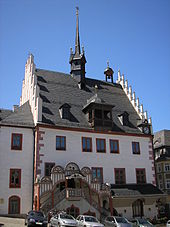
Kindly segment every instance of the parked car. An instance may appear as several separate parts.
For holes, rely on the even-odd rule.
[[[154,225],[150,223],[147,219],[143,218],[136,218],[132,220],[131,219],[131,223],[135,224],[135,226],[140,227],[154,227]]]
[[[100,223],[97,219],[98,218],[92,217],[94,216],[83,215],[79,215],[76,220],[77,220],[78,224],[79,227],[104,227],[104,225]]]
[[[107,227],[133,227],[133,226],[126,218],[117,216],[108,216],[104,221],[104,225]]]
[[[41,211],[35,211],[31,210],[33,211],[29,211],[25,220],[25,225],[27,225],[29,227],[33,227],[38,226],[47,227],[48,222],[47,221],[46,217],[44,215]]]
[[[166,227],[170,227],[170,221],[169,219],[166,225]]]
[[[72,216],[65,213],[66,212],[63,212],[59,213],[55,215],[52,218],[51,216],[50,223],[51,227],[66,227],[68,226],[73,227],[77,227],[77,223],[76,219]]]

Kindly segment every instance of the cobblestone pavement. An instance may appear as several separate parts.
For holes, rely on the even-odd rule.
[[[24,219],[14,218],[0,217],[0,224],[4,224],[1,226],[6,227],[25,227],[25,220]]]

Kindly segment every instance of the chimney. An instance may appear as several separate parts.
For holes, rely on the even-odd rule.
[[[19,105],[13,105],[13,112],[16,112],[19,107]]]

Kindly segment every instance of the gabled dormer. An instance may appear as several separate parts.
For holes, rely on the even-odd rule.
[[[129,126],[130,124],[129,119],[129,115],[125,110],[122,114],[118,115],[118,117],[120,121],[123,126]]]
[[[77,80],[79,88],[82,89],[85,87],[85,68],[86,60],[84,52],[84,48],[82,48],[82,52],[81,54],[80,46],[79,29],[79,23],[78,12],[78,8],[77,6],[76,15],[76,31],[75,48],[75,52],[73,53],[72,47],[70,53],[70,58],[69,62],[71,65],[71,71],[70,73],[73,78]]]
[[[111,130],[113,125],[112,114],[112,108],[115,106],[106,103],[97,95],[99,94],[95,94],[95,95],[88,100],[87,99],[87,104],[83,107],[83,111],[86,115],[86,117],[88,121],[92,128],[100,130]]]
[[[70,110],[71,106],[68,104],[67,103],[63,104],[61,107],[60,105],[59,111],[61,118],[64,119],[70,120],[71,116]]]

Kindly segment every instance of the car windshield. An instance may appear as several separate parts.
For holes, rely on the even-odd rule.
[[[98,222],[96,218],[94,217],[85,217],[85,221],[88,222]]]
[[[69,215],[65,214],[61,214],[60,217],[62,219],[72,219],[73,221],[73,217]]]
[[[43,213],[42,212],[38,212],[34,211],[35,212],[30,212],[29,215],[32,216],[40,217],[44,217]]]
[[[145,219],[138,219],[140,225],[141,224],[149,224],[149,222]]]
[[[128,223],[126,219],[121,217],[116,217],[116,221],[119,223]]]

